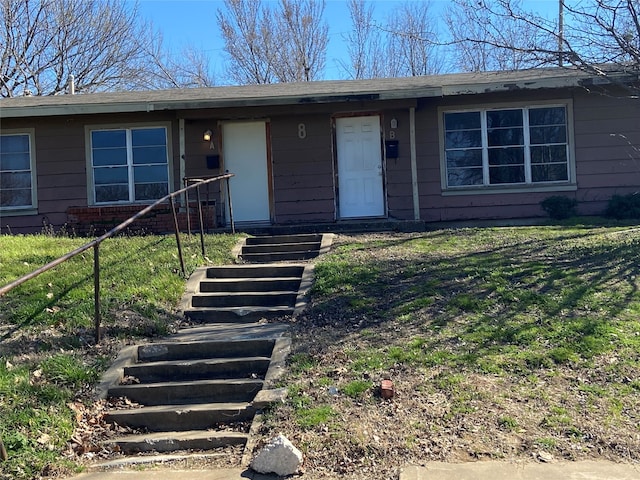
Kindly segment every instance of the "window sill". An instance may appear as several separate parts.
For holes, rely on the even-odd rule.
[[[0,217],[26,216],[35,215],[39,214],[37,208],[29,207],[25,207],[27,208],[11,209],[5,210],[0,208]]]
[[[561,185],[544,185],[534,186],[530,185],[520,186],[513,186],[513,185],[502,187],[498,186],[484,187],[475,187],[443,190],[441,194],[445,196],[472,195],[503,194],[528,193],[562,192],[575,191],[577,190],[577,184],[563,184]]]

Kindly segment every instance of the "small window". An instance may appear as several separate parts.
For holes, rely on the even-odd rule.
[[[131,203],[158,200],[169,193],[169,180],[167,132],[165,127],[149,127],[147,128],[135,128],[91,131],[91,157],[93,177],[94,198],[95,204],[112,203]]]
[[[567,107],[563,105],[456,112],[445,112],[443,120],[444,128],[444,163],[447,188],[470,187],[500,185],[530,185],[550,183],[569,182],[569,149],[567,117]]]
[[[5,210],[35,208],[35,175],[33,165],[31,142],[31,135],[27,133],[19,133],[15,134],[0,134],[0,209]]]

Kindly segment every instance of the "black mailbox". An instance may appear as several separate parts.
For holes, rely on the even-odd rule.
[[[398,158],[399,156],[399,141],[397,140],[389,140],[385,141],[385,148],[386,158]]]
[[[207,169],[217,169],[221,166],[220,165],[219,155],[209,155],[211,156],[206,156],[206,163]]]

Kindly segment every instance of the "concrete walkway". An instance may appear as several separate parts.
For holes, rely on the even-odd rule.
[[[544,463],[516,463],[492,461],[481,461],[459,464],[436,462],[430,463],[423,467],[411,466],[405,467],[399,476],[399,480],[640,480],[640,464],[622,464],[603,461],[591,461]],[[282,477],[258,474],[249,469],[234,469],[198,470],[116,470],[81,474],[72,480],[247,480],[275,480]],[[293,479],[324,480],[305,475],[290,477]],[[388,480],[372,476],[370,480]]]
[[[404,468],[400,476],[400,480],[640,480],[640,464],[621,464],[604,461],[591,461],[544,463],[515,463],[491,461],[481,461],[458,464],[436,462],[430,463],[423,467],[409,466]]]

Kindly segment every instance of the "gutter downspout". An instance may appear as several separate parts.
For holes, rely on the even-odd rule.
[[[410,107],[409,111],[410,125],[410,156],[411,170],[412,188],[413,202],[414,220],[420,220],[420,211],[419,194],[417,172],[416,136],[415,119],[415,107]]]

